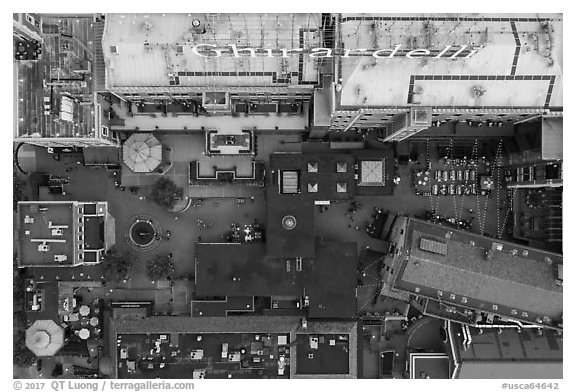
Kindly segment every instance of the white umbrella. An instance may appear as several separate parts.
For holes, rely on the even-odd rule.
[[[90,334],[89,330],[85,328],[84,328],[79,331],[79,335],[78,335],[81,339],[85,340],[89,338]]]
[[[90,308],[86,305],[82,305],[79,310],[80,315],[84,316],[88,316],[90,313]]]
[[[123,162],[134,172],[142,173],[151,172],[158,167],[162,160],[162,145],[155,137],[150,134],[136,133],[130,136],[123,146]]]
[[[99,323],[99,319],[96,317],[92,317],[90,320],[90,325],[94,326],[94,327],[98,325]]]
[[[52,320],[39,320],[26,330],[26,345],[36,356],[54,356],[64,344],[64,330]]]

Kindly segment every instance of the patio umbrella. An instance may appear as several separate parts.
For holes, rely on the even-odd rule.
[[[38,320],[29,327],[26,332],[26,346],[38,356],[54,356],[64,344],[64,330],[52,320]]]
[[[81,339],[85,340],[89,338],[90,334],[89,330],[85,328],[84,328],[79,331],[79,335],[78,335]]]
[[[99,319],[96,317],[92,317],[90,320],[90,325],[94,326],[94,327],[98,325],[99,323]]]
[[[155,137],[150,134],[136,133],[130,136],[123,146],[123,161],[133,172],[142,173],[151,172],[158,167],[162,160],[162,145]]]
[[[84,316],[88,316],[90,313],[90,308],[86,305],[82,305],[79,310],[80,315]]]

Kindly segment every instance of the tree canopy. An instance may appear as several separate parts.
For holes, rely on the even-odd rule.
[[[118,282],[125,279],[129,279],[132,272],[133,267],[137,260],[136,256],[131,253],[120,253],[114,249],[104,255],[103,265],[104,269],[104,277],[107,282]]]
[[[177,200],[182,197],[183,193],[183,189],[179,187],[172,181],[166,177],[160,177],[154,184],[152,187],[150,198],[160,206],[168,209],[172,209],[175,205]]]
[[[171,278],[174,272],[174,268],[172,262],[168,256],[163,256],[157,255],[152,259],[148,261],[147,266],[147,275],[152,281],[156,281],[162,279]]]

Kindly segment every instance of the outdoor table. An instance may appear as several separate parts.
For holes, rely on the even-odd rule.
[[[84,305],[82,305],[79,310],[80,315],[84,316],[88,316],[90,313],[90,308],[88,306]]]
[[[90,324],[90,319],[87,317],[82,317],[80,320],[81,327],[82,326],[88,326],[89,322]]]

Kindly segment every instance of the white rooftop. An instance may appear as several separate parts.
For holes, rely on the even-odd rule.
[[[549,34],[546,34],[539,21],[506,20],[496,21],[488,18],[497,17],[507,18],[511,15],[458,15],[459,20],[447,20],[457,15],[434,15],[434,20],[412,14],[413,20],[392,20],[393,15],[343,16],[342,37],[344,48],[351,49],[368,48],[366,55],[341,58],[342,70],[342,88],[340,106],[393,106],[413,103],[429,106],[562,106],[562,24],[561,15],[521,15],[527,18],[551,18]],[[474,49],[479,50],[468,58],[433,58],[449,44],[456,49],[463,45],[467,45],[463,55]],[[376,49],[394,49],[397,44],[402,45],[394,58],[375,58],[370,54]],[[421,58],[406,58],[407,52],[416,49],[424,49],[432,51],[432,56]],[[512,76],[503,80],[461,80],[459,76]],[[479,97],[471,93],[474,86],[480,86],[486,92]],[[426,76],[449,76],[442,80],[428,80]],[[552,94],[547,95],[554,76]],[[544,80],[532,80],[532,76],[540,76]],[[388,55],[391,51],[381,52],[381,56]],[[411,103],[408,95],[415,92]],[[514,53],[519,50],[516,62]],[[410,88],[411,76],[414,83]]]
[[[105,30],[102,41],[103,51],[107,68],[106,75],[107,88],[169,86],[174,77],[179,76],[179,86],[220,86],[233,87],[274,85],[278,86],[297,85],[299,81],[317,81],[318,75],[313,59],[303,56],[304,61],[300,69],[298,54],[292,54],[283,59],[281,52],[266,58],[266,52],[258,52],[255,58],[249,57],[249,52],[240,52],[241,58],[236,58],[230,53],[224,53],[219,58],[204,58],[192,52],[196,44],[212,44],[223,49],[229,49],[228,44],[235,44],[239,50],[245,48],[282,50],[303,47],[308,48],[321,46],[321,35],[318,31],[321,23],[320,14],[107,14]],[[200,21],[200,28],[192,26],[193,21]],[[274,82],[272,74],[279,80]],[[290,82],[286,80],[290,73]],[[212,46],[203,48],[211,50]],[[212,53],[200,52],[208,55]]]

